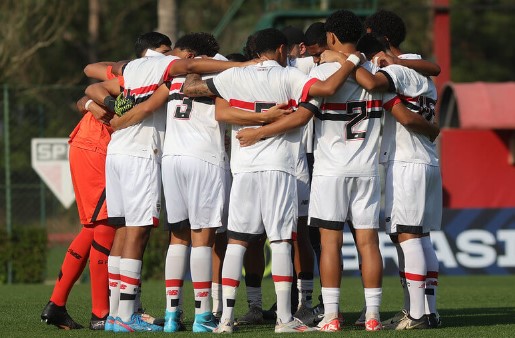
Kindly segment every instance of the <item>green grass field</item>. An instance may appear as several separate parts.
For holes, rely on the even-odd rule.
[[[363,337],[373,335],[395,337],[515,337],[515,276],[466,276],[464,277],[441,277],[438,292],[438,301],[439,311],[443,321],[443,326],[435,330],[413,331],[386,331],[369,333],[351,325],[359,315],[363,302],[363,294],[359,278],[344,276],[342,284],[341,307],[347,322],[341,334],[347,337]],[[71,331],[64,331],[41,322],[39,316],[52,291],[52,285],[4,285],[0,287],[1,307],[1,316],[0,337],[96,337],[111,336],[115,333],[94,332],[87,329]],[[90,316],[89,283],[83,283],[75,286],[70,296],[67,307],[73,318],[84,325],[88,324]],[[162,316],[164,312],[164,282],[148,281],[143,284],[143,302],[148,312],[156,316]],[[398,311],[402,303],[402,294],[397,278],[385,277],[383,288],[384,292],[381,315],[384,320]],[[273,323],[262,326],[243,327],[234,335],[250,337],[264,337],[273,334]],[[193,313],[193,305],[191,283],[185,283],[186,296],[184,300],[187,327],[191,328]],[[274,302],[273,282],[269,279],[265,279],[263,287],[263,302],[266,308]],[[243,314],[246,310],[245,289],[243,285],[239,288],[236,316]],[[165,333],[133,333],[137,335],[165,336]],[[189,331],[176,334],[185,337],[194,335]],[[321,336],[326,334],[314,332],[304,334],[312,336]]]

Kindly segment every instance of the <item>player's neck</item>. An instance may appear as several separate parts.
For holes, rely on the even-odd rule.
[[[351,43],[342,43],[338,42],[336,43],[330,47],[331,50],[343,53],[348,53],[348,54],[356,52],[356,49],[355,44]]]

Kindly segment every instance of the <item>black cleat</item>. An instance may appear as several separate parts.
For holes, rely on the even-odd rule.
[[[430,329],[439,328],[437,327],[441,326],[441,320],[439,315],[434,313],[432,313],[428,315],[425,315],[427,319],[429,326]]]
[[[104,331],[107,318],[107,314],[105,317],[101,318],[97,317],[96,315],[92,314],[92,316],[90,322],[89,328],[92,330]]]
[[[66,307],[57,305],[50,300],[45,307],[41,315],[41,320],[46,323],[50,325],[54,325],[61,329],[69,330],[76,329],[81,329],[85,327],[75,322],[70,316],[67,312]]]

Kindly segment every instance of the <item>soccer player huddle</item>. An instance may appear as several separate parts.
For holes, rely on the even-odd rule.
[[[220,55],[218,43],[210,33],[187,33],[173,44],[168,37],[154,31],[140,36],[135,45],[137,60],[88,64],[85,74],[104,81],[90,85],[77,105],[84,116],[70,137],[70,164],[82,229],[70,246],[51,297],[40,318],[63,329],[83,328],[70,317],[65,307],[68,295],[90,256],[92,291],[91,329],[119,332],[150,331],[183,332],[182,287],[189,262],[195,301],[193,332],[232,333],[239,325],[263,323],[265,318],[275,318],[275,332],[340,331],[344,321],[339,308],[344,224],[350,227],[359,254],[365,301],[362,313],[356,324],[368,331],[438,328],[440,321],[436,306],[438,263],[429,232],[441,228],[442,190],[438,158],[434,142],[440,131],[435,120],[436,89],[430,76],[437,76],[441,68],[415,54],[404,54],[399,47],[407,34],[403,20],[395,14],[381,9],[363,22],[351,11],[338,10],[324,21],[312,24],[305,33],[292,27],[263,29],[249,36],[243,54]],[[140,301],[142,259],[152,229],[158,226],[161,208],[161,188],[164,193],[169,244],[165,263],[166,307],[163,321],[145,313]],[[403,310],[385,322],[380,319],[383,265],[378,237],[381,190],[379,163],[385,167],[385,229],[397,248],[400,280],[404,291]],[[261,282],[264,268],[263,247],[266,238],[270,242],[272,275],[277,301],[272,311],[262,311]],[[249,312],[235,319],[234,307],[244,265]],[[319,266],[321,289],[320,305],[312,306],[315,258]],[[227,148],[226,128],[230,129],[230,152]]]

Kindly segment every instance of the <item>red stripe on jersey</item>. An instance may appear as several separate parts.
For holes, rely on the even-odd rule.
[[[183,285],[183,280],[177,279],[166,279],[165,282],[165,286],[168,287],[182,287]]]
[[[427,278],[433,278],[437,279],[439,274],[438,271],[427,271]]]
[[[314,83],[318,81],[320,81],[316,78],[311,78],[311,79],[307,81],[303,88],[302,93],[300,100],[300,102],[306,102],[309,95],[309,90]]]
[[[163,75],[163,81],[171,81],[176,74],[170,74],[170,71],[172,66],[174,62],[178,60],[179,59],[173,59],[168,65]]]
[[[293,282],[293,276],[286,276],[276,275],[272,275],[273,281],[276,282]]]
[[[138,285],[140,284],[140,280],[135,278],[127,277],[129,276],[120,275],[120,281],[123,283],[134,285]]]
[[[416,281],[425,281],[426,277],[425,275],[413,274],[405,272],[405,275],[407,280]]]
[[[383,104],[383,108],[388,111],[391,111],[393,107],[394,106],[400,103],[402,103],[401,99],[397,96],[394,97],[394,98],[387,102]]]
[[[418,103],[418,97],[412,97],[399,94],[397,94],[401,99],[406,101],[409,102],[414,103]]]
[[[120,274],[118,274],[108,273],[108,278],[111,279],[116,280],[120,280]]]
[[[136,96],[134,95],[139,95],[144,94],[155,91],[159,86],[158,84],[153,84],[148,86],[136,88],[130,90],[131,95]]]
[[[230,99],[229,102],[230,106],[238,108],[245,109],[250,111],[254,111],[255,107],[255,103],[254,102],[250,102],[233,99]]]
[[[236,280],[228,278],[222,278],[222,285],[225,286],[238,287],[240,283],[238,280]]]
[[[170,87],[170,91],[179,90],[177,91],[181,90],[183,83],[181,82],[177,83],[172,83]]]
[[[193,288],[196,289],[210,289],[211,287],[212,282],[210,281],[207,281],[203,282],[193,282]]]

